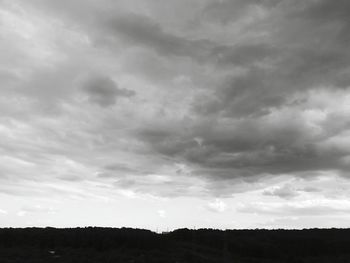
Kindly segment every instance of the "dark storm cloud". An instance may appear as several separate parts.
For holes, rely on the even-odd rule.
[[[223,1],[213,1],[208,4],[203,10],[203,16],[208,19],[212,21],[216,21],[225,24],[236,21],[247,15],[249,8],[259,7],[262,8],[271,8],[275,6],[284,0],[225,0]]]
[[[193,174],[207,176],[213,180],[243,177],[252,177],[271,174],[298,174],[303,171],[311,175],[315,172],[320,171],[348,170],[348,165],[340,161],[349,153],[338,147],[327,146],[325,142],[328,138],[336,136],[340,130],[344,130],[344,125],[340,129],[335,125],[320,124],[321,133],[315,132],[314,128],[305,123],[306,119],[298,113],[303,107],[292,109],[287,108],[287,112],[277,113],[273,112],[263,116],[235,119],[229,118],[221,122],[217,120],[210,122],[200,119],[191,124],[178,123],[179,127],[188,127],[180,131],[173,123],[169,128],[154,126],[138,133],[141,140],[148,143],[157,153],[185,162],[192,164],[200,168],[194,171]],[[325,123],[333,119],[332,115],[329,115]],[[343,121],[345,117],[340,117]]]
[[[299,12],[293,13],[297,18],[301,18],[309,22],[312,22],[314,26],[319,27],[335,26],[336,31],[335,33],[337,37],[336,40],[340,43],[348,43],[349,39],[348,32],[349,34],[350,24],[349,14],[350,10],[350,3],[345,0],[336,1],[324,0],[318,0],[320,1],[315,1]]]
[[[217,46],[212,49],[212,53],[213,59],[215,59],[219,65],[225,65],[230,66],[234,65],[241,66],[251,65],[253,63],[257,62],[262,61],[266,58],[272,58],[279,55],[280,50],[276,47],[271,46],[266,43],[260,43],[252,44],[248,43],[246,44],[237,45],[231,46]]]
[[[348,51],[344,46],[341,37],[349,34],[344,33],[348,27],[348,19],[346,15],[350,11],[347,3],[334,3],[330,1],[291,2],[285,1],[269,12],[261,24],[256,27],[260,32],[266,32],[266,37],[261,37],[257,39],[252,39],[255,43],[244,42],[237,45],[217,47],[212,50],[219,65],[236,65],[244,68],[245,73],[234,77],[221,88],[215,90],[207,102],[195,102],[195,109],[204,114],[215,112],[223,112],[226,116],[241,117],[257,114],[267,114],[273,108],[285,105],[287,99],[298,91],[310,89],[321,86],[331,86],[335,88],[344,88],[350,85],[348,74],[350,61]],[[230,10],[227,5],[234,7],[244,5],[239,1],[225,1],[216,5],[224,5],[226,9]],[[263,1],[248,1],[244,6],[252,4],[267,4]]]
[[[162,28],[162,26],[150,17],[132,13],[129,14],[110,19],[106,21],[106,27],[115,34],[117,38],[123,37],[127,42],[129,44],[148,48],[163,56],[185,56],[192,57],[196,59],[199,59],[205,56],[212,44],[209,40],[191,39],[169,32]]]
[[[197,113],[206,115],[207,114],[215,114],[222,113],[226,116],[235,118],[236,117],[243,117],[253,115],[260,115],[268,113],[269,109],[283,104],[285,100],[283,90],[278,90],[278,86],[272,86],[277,79],[272,79],[262,70],[253,69],[243,76],[237,77],[225,84],[221,89],[216,90],[214,94],[207,99],[196,101],[194,103],[194,109]],[[273,91],[274,88],[276,92]]]
[[[83,90],[88,94],[88,98],[90,102],[95,103],[103,107],[106,107],[115,104],[119,97],[124,97],[128,98],[134,96],[135,92],[131,90],[120,88],[117,85],[113,80],[109,78],[104,76],[99,76],[101,77],[92,78],[87,81],[84,85]]]
[[[221,88],[216,89],[214,93],[206,99],[205,97],[194,102],[194,110],[205,115],[212,113],[222,113],[228,117],[243,117],[253,115],[261,115],[268,114],[272,110],[286,105],[290,97],[297,92],[303,91],[321,86],[331,86],[334,88],[346,88],[350,83],[350,79],[347,74],[350,61],[348,53],[345,51],[328,50],[324,51],[319,50],[299,48],[293,49],[285,49],[269,47],[265,45],[238,47],[231,50],[232,55],[219,55],[221,63],[229,63],[240,65],[246,65],[246,73],[226,81]],[[262,66],[256,65],[256,61],[262,63]]]
[[[201,137],[203,141],[202,145],[186,146],[180,155],[187,160],[205,167],[211,167],[208,172],[217,175],[215,167],[232,176],[243,174],[284,173],[296,173],[301,171],[328,170],[349,170],[341,161],[349,153],[327,149],[323,147],[325,141],[339,132],[338,126],[325,124],[333,119],[331,113],[326,117],[326,121],[319,126],[321,133],[315,135],[306,119],[297,117],[312,109],[313,105],[308,105],[308,90],[340,90],[345,92],[350,84],[348,76],[350,59],[342,37],[348,26],[348,18],[345,14],[350,13],[347,3],[334,3],[330,1],[316,1],[303,3],[286,3],[278,5],[267,17],[260,29],[265,30],[270,27],[269,39],[263,38],[259,44],[243,43],[229,47],[213,49],[219,66],[236,65],[242,67],[245,72],[224,81],[222,86],[205,96],[201,95],[193,104],[193,109],[196,114],[215,119],[226,118],[225,122],[214,122],[216,129],[205,128],[209,132],[193,131],[192,137]],[[280,119],[270,122],[275,114],[280,115]],[[239,2],[233,1],[229,3],[236,6]],[[335,27],[339,28],[338,34],[334,34]],[[346,118],[342,115],[341,120],[346,124]],[[343,126],[339,129],[343,131],[349,129]],[[306,94],[300,98],[295,94]],[[312,32],[310,36],[305,35],[308,31]],[[284,15],[291,20],[279,17]],[[292,5],[292,11],[287,10]],[[165,143],[168,147],[171,143]],[[179,144],[173,147],[178,148]]]

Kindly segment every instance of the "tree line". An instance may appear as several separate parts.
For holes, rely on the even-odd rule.
[[[226,230],[204,229],[192,230],[187,228],[175,230],[169,233],[159,234],[148,230],[128,228],[106,228],[94,227],[58,229],[50,227],[46,228],[0,228],[0,255],[2,262],[132,262],[136,263],[149,262],[250,262],[289,262],[293,263],[304,262],[350,262],[350,229],[316,229],[294,230]]]

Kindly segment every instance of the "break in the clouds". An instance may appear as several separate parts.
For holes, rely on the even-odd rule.
[[[0,1],[0,194],[6,204],[1,203],[0,224],[5,225],[95,225],[129,225],[148,228],[189,226],[234,227],[302,227],[319,226],[344,226],[349,216],[347,186],[350,167],[350,55],[348,49],[350,41],[350,5],[348,1],[248,0],[114,1],[106,0],[42,1]],[[65,219],[69,215],[77,217],[76,206],[91,219]],[[117,214],[123,214],[122,218],[112,221]]]

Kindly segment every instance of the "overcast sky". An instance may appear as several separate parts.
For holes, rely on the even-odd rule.
[[[350,91],[350,0],[182,0],[0,0],[0,226],[52,226],[61,227],[84,226],[125,226],[163,230],[181,227],[258,228],[350,227]]]

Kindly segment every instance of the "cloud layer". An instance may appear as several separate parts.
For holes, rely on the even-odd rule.
[[[226,213],[226,203],[216,198],[226,198],[258,190],[262,199],[278,198],[291,202],[295,199],[321,195],[322,191],[303,191],[312,187],[308,182],[324,176],[347,179],[350,166],[350,101],[349,84],[350,57],[348,50],[350,26],[350,4],[344,0],[335,1],[327,0],[306,1],[286,0],[160,1],[93,1],[51,1],[35,0],[30,2],[16,1],[1,1],[0,6],[0,113],[0,163],[1,194],[44,196],[48,192],[52,195],[90,196],[87,190],[104,188],[130,195],[148,195],[165,198],[183,197],[204,198],[208,209]],[[309,211],[345,211],[326,203]],[[286,214],[297,214],[307,207],[300,209],[288,205]],[[267,214],[271,209],[262,210],[248,205],[240,211],[253,210]],[[160,216],[170,214],[162,208],[156,208]],[[271,181],[282,179],[286,182],[271,186]],[[70,190],[62,190],[61,184],[71,184]],[[41,186],[30,189],[32,182],[40,182]],[[295,187],[288,180],[296,180],[302,184]],[[96,190],[96,194],[111,197]]]

